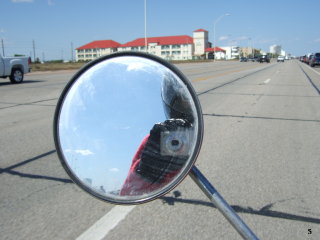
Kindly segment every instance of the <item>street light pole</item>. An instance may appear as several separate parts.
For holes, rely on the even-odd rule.
[[[5,57],[4,44],[3,39],[1,39],[1,43],[2,47],[3,57]]]
[[[213,47],[214,53],[214,62],[216,57],[215,54],[216,40],[215,41],[216,30],[216,26],[217,22],[221,20],[222,18],[226,16],[231,16],[229,15],[231,14],[227,13],[220,16],[220,17],[215,20],[214,25],[213,32],[214,48]]]
[[[249,37],[248,40],[247,54],[248,59],[249,57],[249,51],[251,43],[250,45],[250,43],[251,37]],[[251,50],[251,55],[252,53],[252,48]]]
[[[144,3],[144,16],[145,24],[144,29],[145,27],[144,31],[145,29],[145,51],[148,52],[147,33],[147,0],[145,0]]]

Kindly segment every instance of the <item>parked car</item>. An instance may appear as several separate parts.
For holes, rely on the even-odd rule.
[[[307,64],[311,63],[310,62],[310,60],[313,56],[313,54],[310,54],[306,57],[305,62]]]
[[[0,54],[0,78],[4,78],[9,77],[12,84],[13,83],[20,83],[23,81],[24,75],[25,74],[31,71],[30,64],[31,63],[30,58],[26,57],[2,57]]]
[[[313,67],[316,65],[320,65],[320,53],[315,53],[309,60],[309,64],[312,68]]]
[[[245,57],[241,57],[240,60],[240,62],[247,62],[247,58]]]
[[[278,62],[284,62],[285,58],[284,56],[278,56],[277,61]]]
[[[265,62],[270,63],[270,57],[269,59],[268,55],[262,55],[260,56],[258,61],[261,63]]]

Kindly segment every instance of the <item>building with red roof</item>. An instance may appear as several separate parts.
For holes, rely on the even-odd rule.
[[[187,35],[181,35],[179,36],[152,37],[146,39],[144,38],[139,38],[121,45],[118,47],[118,51],[141,51],[146,52],[146,44],[149,53],[156,55],[168,60],[187,60],[193,58],[193,38]]]
[[[208,40],[208,31],[207,31],[203,29],[198,29],[193,32],[194,44],[194,56],[198,57],[199,58],[204,58],[205,54],[205,49],[211,47],[211,43]]]
[[[193,38],[187,35],[169,36],[160,37],[138,38],[132,41],[122,44],[112,40],[104,40],[94,41],[77,48],[76,49],[76,61],[85,61],[92,60],[98,57],[120,51],[136,51],[147,52],[158,56],[168,60],[187,60],[197,58],[206,58],[206,49],[211,48],[211,44],[208,40],[208,31],[202,29],[198,29],[193,32]]]
[[[118,48],[121,44],[115,41],[111,40],[97,40],[84,45],[80,47],[76,48],[76,61],[89,61],[104,55],[107,55],[118,51]]]
[[[216,59],[225,59],[226,57],[226,50],[223,49],[219,47],[214,47],[212,48],[207,48],[205,49],[206,55],[206,59],[213,59],[215,55]]]

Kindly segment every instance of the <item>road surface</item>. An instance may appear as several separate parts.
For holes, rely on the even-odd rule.
[[[300,62],[293,60],[280,63],[262,64],[258,63],[220,62],[180,64],[176,66],[191,80],[201,102],[205,124],[204,141],[196,165],[256,234],[260,239],[320,239],[320,90],[320,68],[311,68]],[[24,84],[12,85],[6,81],[0,82],[0,223],[0,239],[122,239],[241,239],[237,233],[189,177],[171,192],[159,199],[143,205],[128,207],[117,207],[91,197],[72,183],[60,165],[53,143],[52,124],[55,107],[60,93],[74,72],[70,71],[59,72],[33,73],[25,76]]]

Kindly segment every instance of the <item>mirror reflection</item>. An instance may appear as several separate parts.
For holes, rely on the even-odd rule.
[[[61,151],[65,162],[71,173],[82,184],[98,195],[115,200],[120,199],[141,199],[156,194],[175,181],[191,159],[197,140],[198,124],[195,104],[185,84],[175,73],[165,66],[153,60],[136,56],[119,56],[101,61],[84,71],[73,83],[67,92],[62,103],[58,120],[58,133]]]

